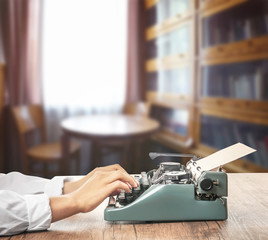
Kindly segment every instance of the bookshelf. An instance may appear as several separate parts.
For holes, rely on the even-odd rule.
[[[194,134],[193,125],[195,82],[194,84],[195,75],[196,40],[194,39],[196,28],[196,1],[190,0],[183,0],[179,1],[175,0],[158,0],[160,1],[145,0],[146,28],[145,34],[146,56],[145,62],[146,78],[146,100],[151,104],[151,117],[159,120],[162,125],[162,131],[153,138],[157,141],[172,144],[176,143],[176,147],[182,149],[189,148],[193,141]]]
[[[182,1],[184,5],[179,8],[181,12],[170,14],[170,7],[175,1],[178,5],[180,1],[164,0],[145,0],[145,13],[147,17],[147,26],[145,34],[146,54],[145,64],[147,91],[146,98],[151,104],[151,117],[158,119],[162,125],[162,131],[152,138],[153,140],[175,151],[186,153],[192,153],[202,157],[237,142],[242,142],[257,149],[257,152],[244,159],[238,160],[225,166],[226,170],[230,172],[268,172],[268,98],[268,28],[268,0],[216,0]],[[158,20],[159,9],[163,8]]]
[[[265,89],[267,89],[268,39],[268,2],[264,0],[249,1],[225,1],[225,8],[221,8],[224,3],[219,1],[213,6],[201,9],[200,20],[201,35],[199,41],[200,54],[198,87],[198,99],[197,116],[198,122],[195,134],[196,151],[204,155],[232,144],[236,142],[242,142],[258,150],[253,154],[244,159],[229,164],[225,167],[230,171],[236,171],[240,172],[255,171],[260,172],[268,170],[268,117],[267,112],[268,108],[267,95]]]

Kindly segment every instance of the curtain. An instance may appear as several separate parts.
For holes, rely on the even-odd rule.
[[[1,36],[3,45],[4,59],[6,65],[5,74],[5,110],[4,114],[5,144],[5,160],[9,159],[5,163],[6,171],[21,170],[21,164],[18,151],[18,141],[15,135],[14,128],[14,124],[8,111],[8,107],[25,104],[40,103],[42,98],[41,93],[40,77],[39,75],[40,71],[39,50],[40,44],[39,40],[40,20],[40,0],[0,0],[0,11],[2,34]]]
[[[146,89],[145,80],[145,71],[144,67],[145,51],[144,41],[145,33],[145,22],[144,5],[144,1],[136,0],[129,0],[128,13],[128,37],[127,50],[128,48],[127,57],[127,78],[126,101],[128,103],[133,103],[145,100],[145,87]]]
[[[42,75],[43,89],[48,141],[60,140],[61,132],[60,124],[62,120],[71,116],[100,113],[119,113],[124,105],[126,88],[127,11],[128,0],[100,0],[96,1],[84,0],[44,0],[43,8],[42,31],[42,41],[43,45],[42,56]],[[87,165],[90,152],[90,146],[88,142],[82,143],[82,161],[81,165],[82,169],[88,169]]]

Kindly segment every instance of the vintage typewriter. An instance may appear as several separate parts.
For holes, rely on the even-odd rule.
[[[154,159],[159,156],[184,157],[192,157],[185,166],[177,162],[161,162],[159,168],[151,171],[133,175],[140,184],[138,187],[132,189],[132,193],[121,192],[116,198],[110,197],[108,205],[104,212],[104,219],[108,221],[173,221],[196,220],[223,220],[227,219],[227,198],[228,190],[227,175],[222,169],[220,165],[217,171],[209,171],[208,168],[212,169],[220,163],[229,162],[255,151],[255,150],[239,143],[225,149],[225,156],[222,150],[207,157],[199,160],[196,156],[184,154],[166,154],[150,153],[150,157]],[[215,161],[211,161],[216,157]],[[238,153],[232,151],[237,151],[238,148]]]

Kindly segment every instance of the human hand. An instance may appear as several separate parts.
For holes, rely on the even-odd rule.
[[[126,172],[119,164],[115,164],[113,165],[106,166],[104,167],[100,167],[96,168],[89,173],[87,175],[76,181],[70,182],[66,182],[64,183],[63,194],[67,194],[72,192],[76,190],[82,186],[85,182],[97,172],[109,172],[118,170],[126,173]]]
[[[91,211],[97,207],[103,200],[109,196],[117,194],[123,190],[126,192],[131,192],[131,187],[137,187],[138,185],[135,179],[124,171],[120,170],[111,170],[106,168],[107,171],[102,171],[98,170],[94,172],[92,176],[78,189],[70,194],[70,196],[73,200],[77,207],[79,212],[87,212]]]
[[[110,166],[98,168],[95,169],[84,177],[77,181],[65,183],[64,188],[64,195],[57,197],[50,197],[50,206],[52,214],[52,222],[57,221],[81,212],[88,212],[92,210],[98,206],[103,200],[109,196],[114,195],[120,193],[122,189],[129,193],[132,187],[137,187],[139,183],[120,166],[116,164]]]

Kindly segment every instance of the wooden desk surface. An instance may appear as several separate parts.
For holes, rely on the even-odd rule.
[[[224,239],[268,239],[268,173],[234,173],[228,175],[229,183],[228,210],[229,216],[226,221],[173,222],[165,223],[129,223],[119,222],[115,223],[103,221],[103,210],[107,204],[105,202],[92,212],[87,214],[80,214],[52,224],[51,228],[47,231],[36,233],[26,233],[11,237],[11,239],[81,239],[125,239],[129,240],[134,239]]]

